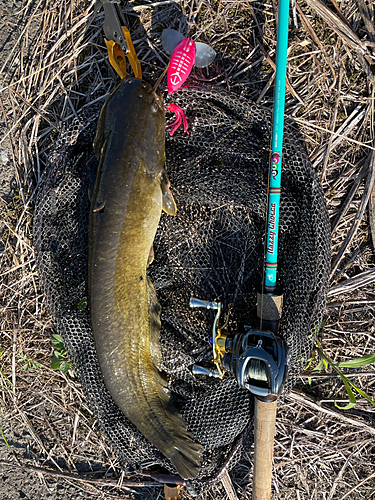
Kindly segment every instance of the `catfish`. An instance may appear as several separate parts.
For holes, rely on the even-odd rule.
[[[94,151],[99,161],[91,202],[89,221],[89,285],[91,322],[99,363],[105,384],[118,407],[146,438],[168,457],[182,478],[187,479],[196,477],[201,459],[202,446],[192,438],[167,386],[167,381],[161,370],[160,333],[160,308],[155,290],[146,273],[149,264],[153,257],[153,243],[162,210],[171,215],[177,212],[165,167],[165,112],[162,97],[145,81],[133,78],[122,81],[109,96],[100,113],[94,144]]]

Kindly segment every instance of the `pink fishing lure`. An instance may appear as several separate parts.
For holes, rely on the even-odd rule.
[[[196,55],[196,43],[191,39],[185,38],[177,45],[172,54],[167,74],[167,78],[168,90],[170,94],[179,89],[186,80],[190,73],[194,64]]]
[[[174,133],[180,126],[183,122],[184,132],[189,135],[188,128],[188,123],[186,117],[182,108],[178,106],[173,103],[172,103],[168,105],[167,109],[170,111],[174,112],[176,117],[176,121],[173,123],[169,125],[166,126],[168,127],[172,127],[170,132],[170,136],[173,136]]]

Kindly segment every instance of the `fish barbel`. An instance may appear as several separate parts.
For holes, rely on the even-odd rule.
[[[150,442],[154,444],[172,463],[183,478],[196,477],[201,459],[201,445],[193,440],[180,413],[173,404],[166,380],[160,371],[161,359],[159,342],[160,332],[160,308],[153,285],[145,275],[162,210],[174,215],[176,209],[165,168],[165,115],[163,102],[150,85],[139,79],[122,80],[101,110],[93,150],[100,161],[91,202],[90,219],[89,279],[91,320],[99,362],[105,383],[113,399],[124,414]]]

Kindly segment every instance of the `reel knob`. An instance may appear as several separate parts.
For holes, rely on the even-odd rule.
[[[203,300],[196,298],[192,297],[189,304],[191,308],[203,308],[217,310],[222,308],[222,304],[215,301],[210,302],[212,301]]]

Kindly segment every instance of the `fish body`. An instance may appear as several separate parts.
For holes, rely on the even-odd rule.
[[[171,394],[160,371],[161,357],[159,344],[160,330],[160,309],[154,288],[145,273],[152,253],[152,246],[162,210],[174,215],[176,208],[165,169],[165,114],[162,98],[155,93],[150,85],[139,79],[123,80],[104,105],[99,118],[94,147],[99,163],[95,186],[92,194],[89,227],[90,232],[89,277],[91,321],[100,366],[105,383],[115,402],[128,419],[135,424],[142,434],[170,459],[182,478],[196,477],[201,459],[201,446],[192,439],[186,428],[186,424],[171,400]]]

